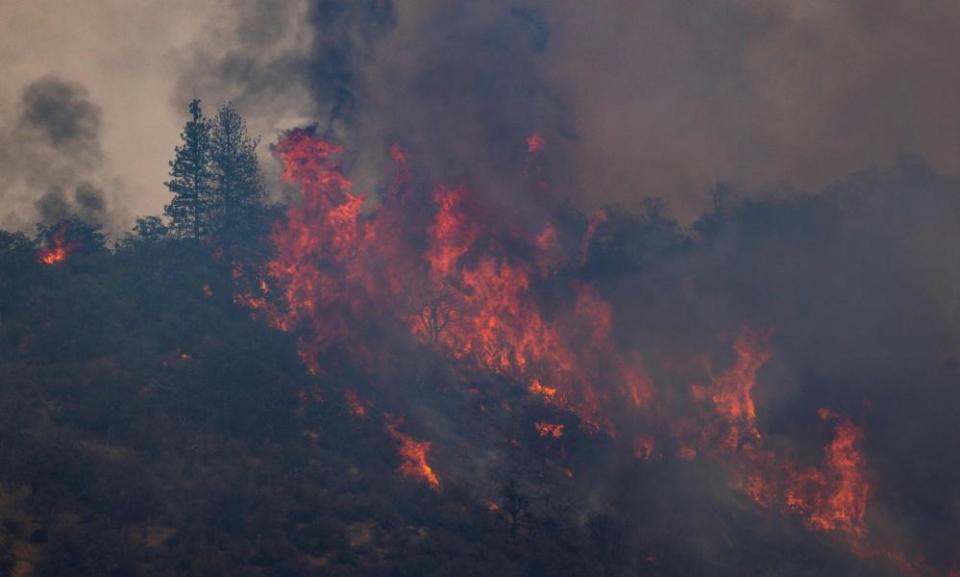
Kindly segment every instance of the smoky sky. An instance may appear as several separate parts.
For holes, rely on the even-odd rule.
[[[183,68],[176,104],[196,95],[214,101],[233,98],[267,138],[292,123],[315,124],[350,149],[359,183],[371,184],[384,169],[384,141],[397,140],[414,149],[433,176],[499,190],[513,186],[506,173],[522,159],[524,135],[536,131],[546,136],[554,191],[590,208],[614,201],[637,207],[644,196],[664,197],[672,214],[691,219],[707,206],[708,192],[716,181],[729,182],[744,195],[783,185],[812,192],[863,168],[892,166],[901,155],[919,155],[941,172],[955,174],[960,153],[960,126],[950,110],[960,91],[960,75],[949,59],[960,47],[953,31],[960,22],[960,8],[949,2],[912,3],[895,0],[863,2],[603,0],[588,7],[579,2],[461,2],[313,1],[296,4],[245,0],[231,4],[232,26],[222,26],[217,37],[195,43],[196,56]]]
[[[183,111],[168,104],[180,67],[178,50],[189,43],[210,20],[209,14],[220,6],[220,2],[198,3],[186,0],[142,1],[104,0],[76,3],[63,0],[0,0],[0,116],[0,227],[32,231],[34,223],[41,218],[36,203],[58,185],[74,211],[78,210],[77,189],[84,182],[101,191],[107,207],[102,220],[114,238],[129,228],[135,216],[160,213],[169,196],[163,186],[172,152],[182,127]],[[43,78],[54,78],[70,88],[74,95],[52,110],[46,108],[60,97],[46,89],[44,99],[25,102],[25,92],[43,85]],[[78,155],[86,157],[77,165]],[[90,198],[82,190],[79,197]]]
[[[101,109],[90,97],[84,85],[46,74],[25,87],[14,110],[15,117],[7,131],[0,134],[5,151],[0,160],[0,167],[5,177],[0,192],[4,199],[4,213],[0,217],[17,225],[28,219],[47,224],[73,216],[95,224],[106,225],[111,229],[124,219],[116,215],[102,188],[104,156],[101,145]]]
[[[88,149],[94,154],[99,152],[98,134],[100,125],[100,110],[87,99],[83,89],[69,84],[57,78],[47,76],[28,86],[22,97],[23,110],[21,114],[21,122],[24,126],[31,127],[39,131],[43,138],[56,148],[73,147]]]
[[[110,174],[123,181],[121,195],[134,214],[158,213],[169,198],[162,185],[189,99],[200,96],[209,111],[231,99],[266,143],[291,126],[314,124],[348,148],[359,189],[374,189],[386,170],[385,141],[403,141],[435,178],[481,185],[509,196],[515,180],[507,172],[523,159],[523,137],[534,129],[546,137],[552,189],[589,209],[613,201],[636,207],[645,196],[663,197],[671,213],[689,220],[705,208],[714,182],[725,181],[745,195],[784,185],[815,192],[857,170],[893,165],[902,154],[916,154],[944,174],[958,173],[960,126],[953,111],[960,83],[951,55],[958,53],[960,9],[955,2],[783,0],[600,0],[588,6],[574,1],[486,2],[297,0],[225,0],[130,3],[97,0],[67,9],[63,0],[0,0],[4,32],[0,52],[8,80],[0,96],[0,119],[8,131],[19,121],[16,110],[22,90],[47,74],[82,84],[101,109],[101,146]],[[265,169],[276,172],[266,146],[262,147]]]

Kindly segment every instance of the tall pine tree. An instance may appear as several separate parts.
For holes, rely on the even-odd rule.
[[[212,175],[211,170],[211,122],[204,118],[199,100],[195,99],[189,105],[191,118],[186,124],[181,136],[182,144],[175,147],[175,159],[169,163],[171,180],[165,183],[174,196],[171,202],[163,210],[172,222],[170,227],[174,234],[182,238],[191,238],[198,240],[209,233],[209,207],[211,200]]]
[[[248,239],[255,235],[260,227],[263,214],[264,189],[256,154],[259,138],[251,138],[247,132],[246,123],[228,102],[219,111],[212,124],[211,147],[211,169],[213,177],[213,206],[216,216],[216,233],[225,244],[232,245],[243,239]]]

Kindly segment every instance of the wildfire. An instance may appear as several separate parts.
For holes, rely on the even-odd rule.
[[[418,441],[398,429],[404,424],[402,419],[386,414],[386,429],[389,435],[400,443],[399,453],[402,461],[398,471],[403,475],[427,483],[429,487],[435,491],[440,491],[440,481],[426,460],[432,445],[429,441]]]
[[[530,393],[541,396],[548,400],[553,400],[557,394],[557,390],[554,388],[542,385],[539,379],[535,378],[531,383],[528,389]]]
[[[792,460],[766,452],[747,452],[744,456],[747,462],[740,464],[746,472],[739,486],[756,502],[765,507],[776,506],[791,514],[798,515],[808,527],[815,530],[840,533],[858,542],[865,532],[865,515],[871,488],[866,476],[865,459],[859,450],[864,434],[848,417],[838,417],[841,421],[835,426],[833,440],[824,448],[824,463],[819,467],[798,467]]]
[[[812,529],[843,534],[857,539],[864,533],[864,520],[870,489],[866,476],[865,460],[860,451],[864,432],[850,420],[827,409],[820,409],[817,414],[821,420],[838,420],[831,443],[824,450],[824,461],[821,467],[801,467],[787,456],[780,455],[763,447],[763,439],[756,424],[756,406],[752,395],[758,370],[771,358],[769,350],[770,331],[744,328],[733,344],[736,359],[731,367],[712,380],[710,386],[693,386],[692,393],[695,400],[711,402],[713,416],[706,419],[700,441],[716,456],[730,463],[737,475],[736,486],[755,502],[764,507],[776,507],[802,518],[804,523]],[[690,433],[687,429],[681,429],[683,435]]]
[[[469,251],[478,236],[479,231],[469,219],[464,211],[464,199],[467,193],[464,187],[449,188],[439,185],[433,195],[438,208],[434,222],[429,231],[432,242],[426,255],[432,274],[441,279],[450,274],[458,260]]]
[[[652,436],[644,434],[637,437],[634,444],[634,455],[638,460],[649,461],[654,458],[656,447],[656,441]]]
[[[840,530],[859,534],[863,532],[865,514],[870,487],[865,477],[863,456],[859,453],[859,447],[862,443],[864,433],[845,416],[835,427],[833,441],[825,448],[825,472],[819,497],[813,504],[809,518],[809,525],[818,529],[828,531]]]
[[[544,266],[492,253],[485,240],[481,251],[478,242],[489,232],[477,219],[471,191],[465,187],[437,185],[433,191],[435,211],[425,229],[416,230],[416,211],[410,211],[399,194],[387,197],[375,211],[363,214],[364,196],[353,193],[351,181],[341,172],[338,158],[343,149],[303,131],[291,131],[273,148],[283,163],[285,180],[299,186],[303,198],[272,231],[275,256],[265,267],[266,278],[250,285],[260,287],[236,296],[236,300],[280,330],[297,332],[300,356],[312,373],[319,373],[318,355],[334,344],[348,342],[357,355],[365,354],[363,341],[354,337],[372,310],[382,319],[393,319],[407,325],[414,336],[441,347],[451,358],[531,384],[531,393],[576,412],[583,419],[612,431],[602,406],[623,400],[635,409],[650,404],[652,389],[635,354],[622,354],[612,338],[612,309],[587,284],[571,286],[577,304],[554,318],[545,317],[533,291],[538,275],[547,273]],[[396,145],[389,151],[397,167],[398,189],[407,187],[411,178],[407,153]],[[539,236],[519,239],[533,249],[550,249],[557,241],[557,230],[549,224]],[[616,393],[602,392],[597,383],[614,382]],[[407,239],[425,234],[425,250]]]
[[[718,439],[720,448],[729,451],[736,450],[742,442],[756,442],[761,439],[756,423],[756,409],[752,395],[755,384],[757,371],[771,358],[767,349],[771,331],[743,328],[735,341],[734,348],[737,358],[733,366],[712,381],[709,387],[694,385],[691,389],[694,399],[699,400],[709,399],[713,405],[713,411],[720,419],[714,425],[708,433]]]
[[[541,134],[535,132],[530,134],[527,138],[527,146],[528,152],[532,154],[540,152],[543,148],[545,144],[545,140]]]
[[[350,389],[344,391],[344,397],[352,414],[357,417],[365,417],[367,413],[367,407],[359,398],[356,392]]]
[[[378,206],[363,211],[364,200],[340,168],[341,148],[304,131],[292,131],[273,148],[282,162],[284,179],[300,188],[302,198],[272,230],[275,257],[266,264],[264,277],[248,284],[256,288],[235,298],[279,330],[295,332],[301,359],[312,373],[322,372],[318,359],[330,346],[343,345],[361,360],[374,354],[361,337],[363,327],[395,327],[450,358],[466,374],[480,370],[496,373],[525,388],[532,398],[577,415],[585,432],[616,435],[614,415],[657,415],[674,437],[666,442],[651,435],[629,436],[626,441],[636,458],[645,461],[673,454],[683,460],[714,458],[730,468],[737,488],[759,505],[797,516],[810,528],[859,538],[863,533],[870,492],[862,446],[864,432],[848,418],[821,410],[821,418],[836,423],[819,467],[796,463],[790,456],[766,447],[758,425],[754,391],[759,370],[770,360],[771,330],[743,328],[733,343],[734,360],[727,369],[689,388],[695,409],[674,412],[657,394],[638,353],[618,343],[615,311],[594,286],[580,281],[560,287],[558,301],[547,306],[538,296],[539,287],[568,260],[570,264],[585,264],[608,213],[602,210],[591,216],[577,252],[563,257],[561,247],[577,245],[549,222],[538,232],[497,232],[481,219],[480,197],[465,186],[436,185],[420,205],[410,202],[413,181],[407,151],[394,144],[389,151],[397,170],[394,182]],[[388,416],[385,431],[400,444],[400,473],[440,490],[440,482],[427,460],[432,445],[401,432],[402,420]],[[562,439],[565,425],[538,420],[533,427],[542,438]],[[352,390],[343,393],[353,415],[363,417],[369,411]],[[533,133],[526,143],[530,154],[542,151],[543,138]],[[375,362],[370,370],[389,370],[389,362]],[[506,251],[503,246],[523,246],[524,250]]]
[[[355,258],[362,232],[359,219],[364,197],[353,194],[351,183],[340,171],[337,156],[343,149],[312,136],[304,131],[292,131],[273,148],[283,161],[285,181],[299,185],[303,199],[302,204],[289,208],[285,223],[276,225],[271,236],[277,257],[267,263],[266,271],[270,281],[282,289],[281,299],[265,299],[271,285],[261,278],[259,294],[241,294],[235,300],[261,313],[276,328],[287,331],[303,326],[298,343],[301,358],[313,374],[321,372],[316,360],[318,354],[332,343],[347,337],[351,331],[351,313],[361,306],[351,282],[356,279]]]
[[[564,425],[559,423],[554,423],[543,421],[539,421],[534,424],[537,433],[542,437],[559,438],[563,436]]]
[[[65,238],[67,231],[66,225],[61,225],[49,240],[49,245],[43,248],[39,252],[39,256],[40,262],[46,265],[54,265],[64,262],[73,248],[73,244],[66,241]]]

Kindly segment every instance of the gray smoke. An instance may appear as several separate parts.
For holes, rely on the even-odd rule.
[[[0,158],[0,196],[3,200],[4,213],[0,215],[0,222],[4,227],[29,229],[36,221],[48,224],[63,218],[75,216],[94,224],[105,225],[108,229],[118,226],[123,219],[104,191],[104,184],[111,182],[104,170],[104,157],[101,145],[101,110],[90,98],[86,89],[80,84],[49,75],[38,79],[24,89],[10,117],[0,124],[0,142],[6,151]]]
[[[26,130],[35,132],[40,135],[54,148],[61,150],[71,150],[74,156],[91,155],[99,154],[99,137],[101,113],[98,107],[89,101],[85,89],[79,85],[71,84],[52,76],[47,76],[36,81],[27,87],[22,96],[21,126]]]
[[[948,55],[958,53],[960,6],[953,2],[733,0],[710,2],[604,0],[588,6],[578,0],[457,3],[435,0],[410,3],[313,1],[279,7],[264,1],[248,0],[234,4],[239,23],[199,49],[196,65],[185,71],[180,97],[232,98],[264,132],[310,123],[348,148],[347,169],[368,190],[386,173],[385,147],[395,140],[407,147],[424,180],[466,184],[516,210],[548,212],[567,197],[584,209],[616,201],[635,209],[648,196],[659,196],[688,224],[704,211],[714,182],[726,180],[747,199],[775,191],[778,198],[747,203],[692,236],[702,239],[632,271],[591,270],[591,279],[614,305],[620,341],[642,352],[656,381],[685,396],[689,381],[669,383],[670,362],[726,349],[740,325],[775,327],[774,359],[761,373],[756,391],[760,422],[768,438],[820,457],[816,410],[824,405],[852,416],[867,429],[867,458],[876,480],[871,524],[897,526],[908,550],[921,551],[945,565],[960,529],[956,378],[960,354],[960,299],[957,295],[960,185],[948,176],[960,167],[960,129],[953,106],[960,98],[960,73]],[[526,137],[535,130],[546,139],[544,174],[554,199],[532,193],[522,175]],[[625,260],[651,249],[640,243],[620,252]],[[725,367],[731,359],[716,355],[715,367]],[[912,152],[923,161],[899,161]]]
[[[573,0],[473,3],[426,0],[401,5],[374,1],[306,1],[282,4],[260,0],[237,0],[232,7],[236,20],[200,47],[184,73],[178,106],[195,96],[238,101],[267,139],[296,121],[317,124],[353,151],[354,175],[364,184],[382,170],[384,141],[403,140],[439,178],[461,180],[493,190],[517,186],[505,171],[523,160],[523,138],[533,129],[545,135],[552,163],[547,172],[555,191],[589,209],[615,200],[637,208],[640,196],[663,196],[670,212],[690,221],[709,205],[709,189],[719,180],[730,181],[746,194],[782,183],[815,191],[846,175],[873,166],[891,166],[901,154],[919,154],[937,170],[953,174],[960,166],[960,125],[953,121],[952,103],[960,96],[960,75],[943,55],[957,53],[958,36],[951,31],[960,13],[956,3],[937,1],[920,8],[902,1],[832,3],[752,0],[725,0],[707,3],[666,0],[604,0],[588,8]]]

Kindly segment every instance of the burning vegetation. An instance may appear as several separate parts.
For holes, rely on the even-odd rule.
[[[247,175],[242,209],[223,196],[225,185],[207,183],[206,196],[185,194],[168,207],[174,226],[146,218],[110,251],[97,227],[74,220],[43,227],[36,240],[5,235],[1,264],[16,282],[0,278],[2,356],[0,408],[11,416],[8,434],[56,462],[48,472],[27,456],[0,447],[0,514],[5,520],[1,543],[20,553],[0,559],[0,570],[29,575],[32,559],[46,558],[43,575],[71,565],[101,575],[126,547],[131,568],[167,558],[197,574],[226,573],[225,567],[278,567],[276,575],[334,569],[345,574],[453,572],[469,557],[490,573],[547,575],[808,574],[948,575],[958,562],[950,540],[958,519],[946,514],[930,533],[898,521],[913,495],[895,478],[881,411],[897,404],[859,384],[862,359],[853,368],[809,342],[825,338],[806,316],[837,312],[806,294],[787,314],[765,296],[774,286],[782,296],[809,279],[832,279],[824,262],[805,256],[798,276],[785,279],[780,250],[795,251],[797,230],[767,224],[796,217],[804,224],[846,219],[850,204],[720,203],[686,232],[649,201],[640,216],[614,206],[586,215],[563,206],[529,212],[489,195],[481,183],[430,182],[416,153],[394,143],[383,153],[394,165],[374,192],[358,192],[349,176],[348,150],[308,129],[295,129],[271,147],[297,200],[268,214],[256,176]],[[544,169],[550,151],[539,131],[517,141],[516,180],[534,196],[551,193]],[[98,529],[96,543],[126,543],[80,558],[74,551],[96,545],[75,528],[86,519],[101,519],[106,509],[121,529]],[[213,130],[195,102],[186,150],[208,145],[204,130]],[[218,121],[249,154],[255,146],[230,113]],[[24,398],[10,392],[21,377],[41,384]],[[933,537],[927,544],[904,538],[912,532]],[[797,370],[807,363],[835,370],[818,372]],[[168,183],[175,192],[190,183],[182,178]],[[52,514],[51,501],[71,512]]]
[[[428,463],[427,458],[431,448],[431,443],[427,441],[418,441],[398,429],[403,425],[403,420],[391,415],[386,415],[386,429],[390,436],[399,443],[399,454],[402,460],[398,470],[403,475],[424,482],[435,491],[440,491],[440,481]]]
[[[64,223],[54,229],[51,236],[47,239],[46,244],[39,252],[39,258],[42,263],[46,265],[54,265],[64,262],[74,246],[65,239],[68,229],[68,225]]]
[[[346,347],[360,358],[370,360],[372,374],[388,373],[396,360],[361,336],[368,331],[400,331],[444,354],[466,378],[478,369],[507,379],[551,409],[576,415],[588,437],[601,434],[616,443],[632,420],[663,428],[665,439],[646,433],[636,437],[631,450],[637,459],[650,462],[662,447],[675,446],[678,460],[711,459],[730,471],[732,485],[760,507],[796,517],[809,529],[836,535],[860,555],[871,556],[875,550],[866,524],[871,492],[868,463],[863,453],[864,431],[849,417],[821,408],[820,420],[836,424],[817,464],[797,461],[792,452],[767,443],[758,423],[758,410],[754,395],[759,371],[770,361],[773,330],[745,327],[731,343],[734,359],[725,370],[689,387],[689,403],[659,396],[638,350],[625,349],[614,337],[614,309],[591,284],[572,278],[546,313],[541,294],[559,269],[585,264],[609,215],[603,210],[590,218],[571,263],[541,264],[559,240],[555,222],[546,222],[539,233],[523,236],[516,229],[493,228],[479,217],[490,209],[466,186],[435,185],[427,218],[406,187],[412,177],[408,155],[395,145],[391,154],[397,166],[393,188],[372,211],[363,211],[364,197],[354,192],[337,159],[343,149],[300,130],[289,133],[273,148],[284,165],[284,178],[298,186],[304,198],[272,231],[276,256],[265,265],[259,290],[237,297],[276,328],[297,334],[301,358],[315,375],[324,370],[317,360],[335,347]],[[400,420],[387,416],[387,432],[400,443],[401,473],[439,490],[440,480],[426,459],[432,443],[415,440],[399,431]],[[563,424],[539,419],[533,425],[539,437],[560,440],[565,432]],[[531,153],[539,152],[544,142],[534,133],[527,142]],[[572,469],[562,466],[563,476],[573,478]],[[269,299],[274,286],[281,298]]]

